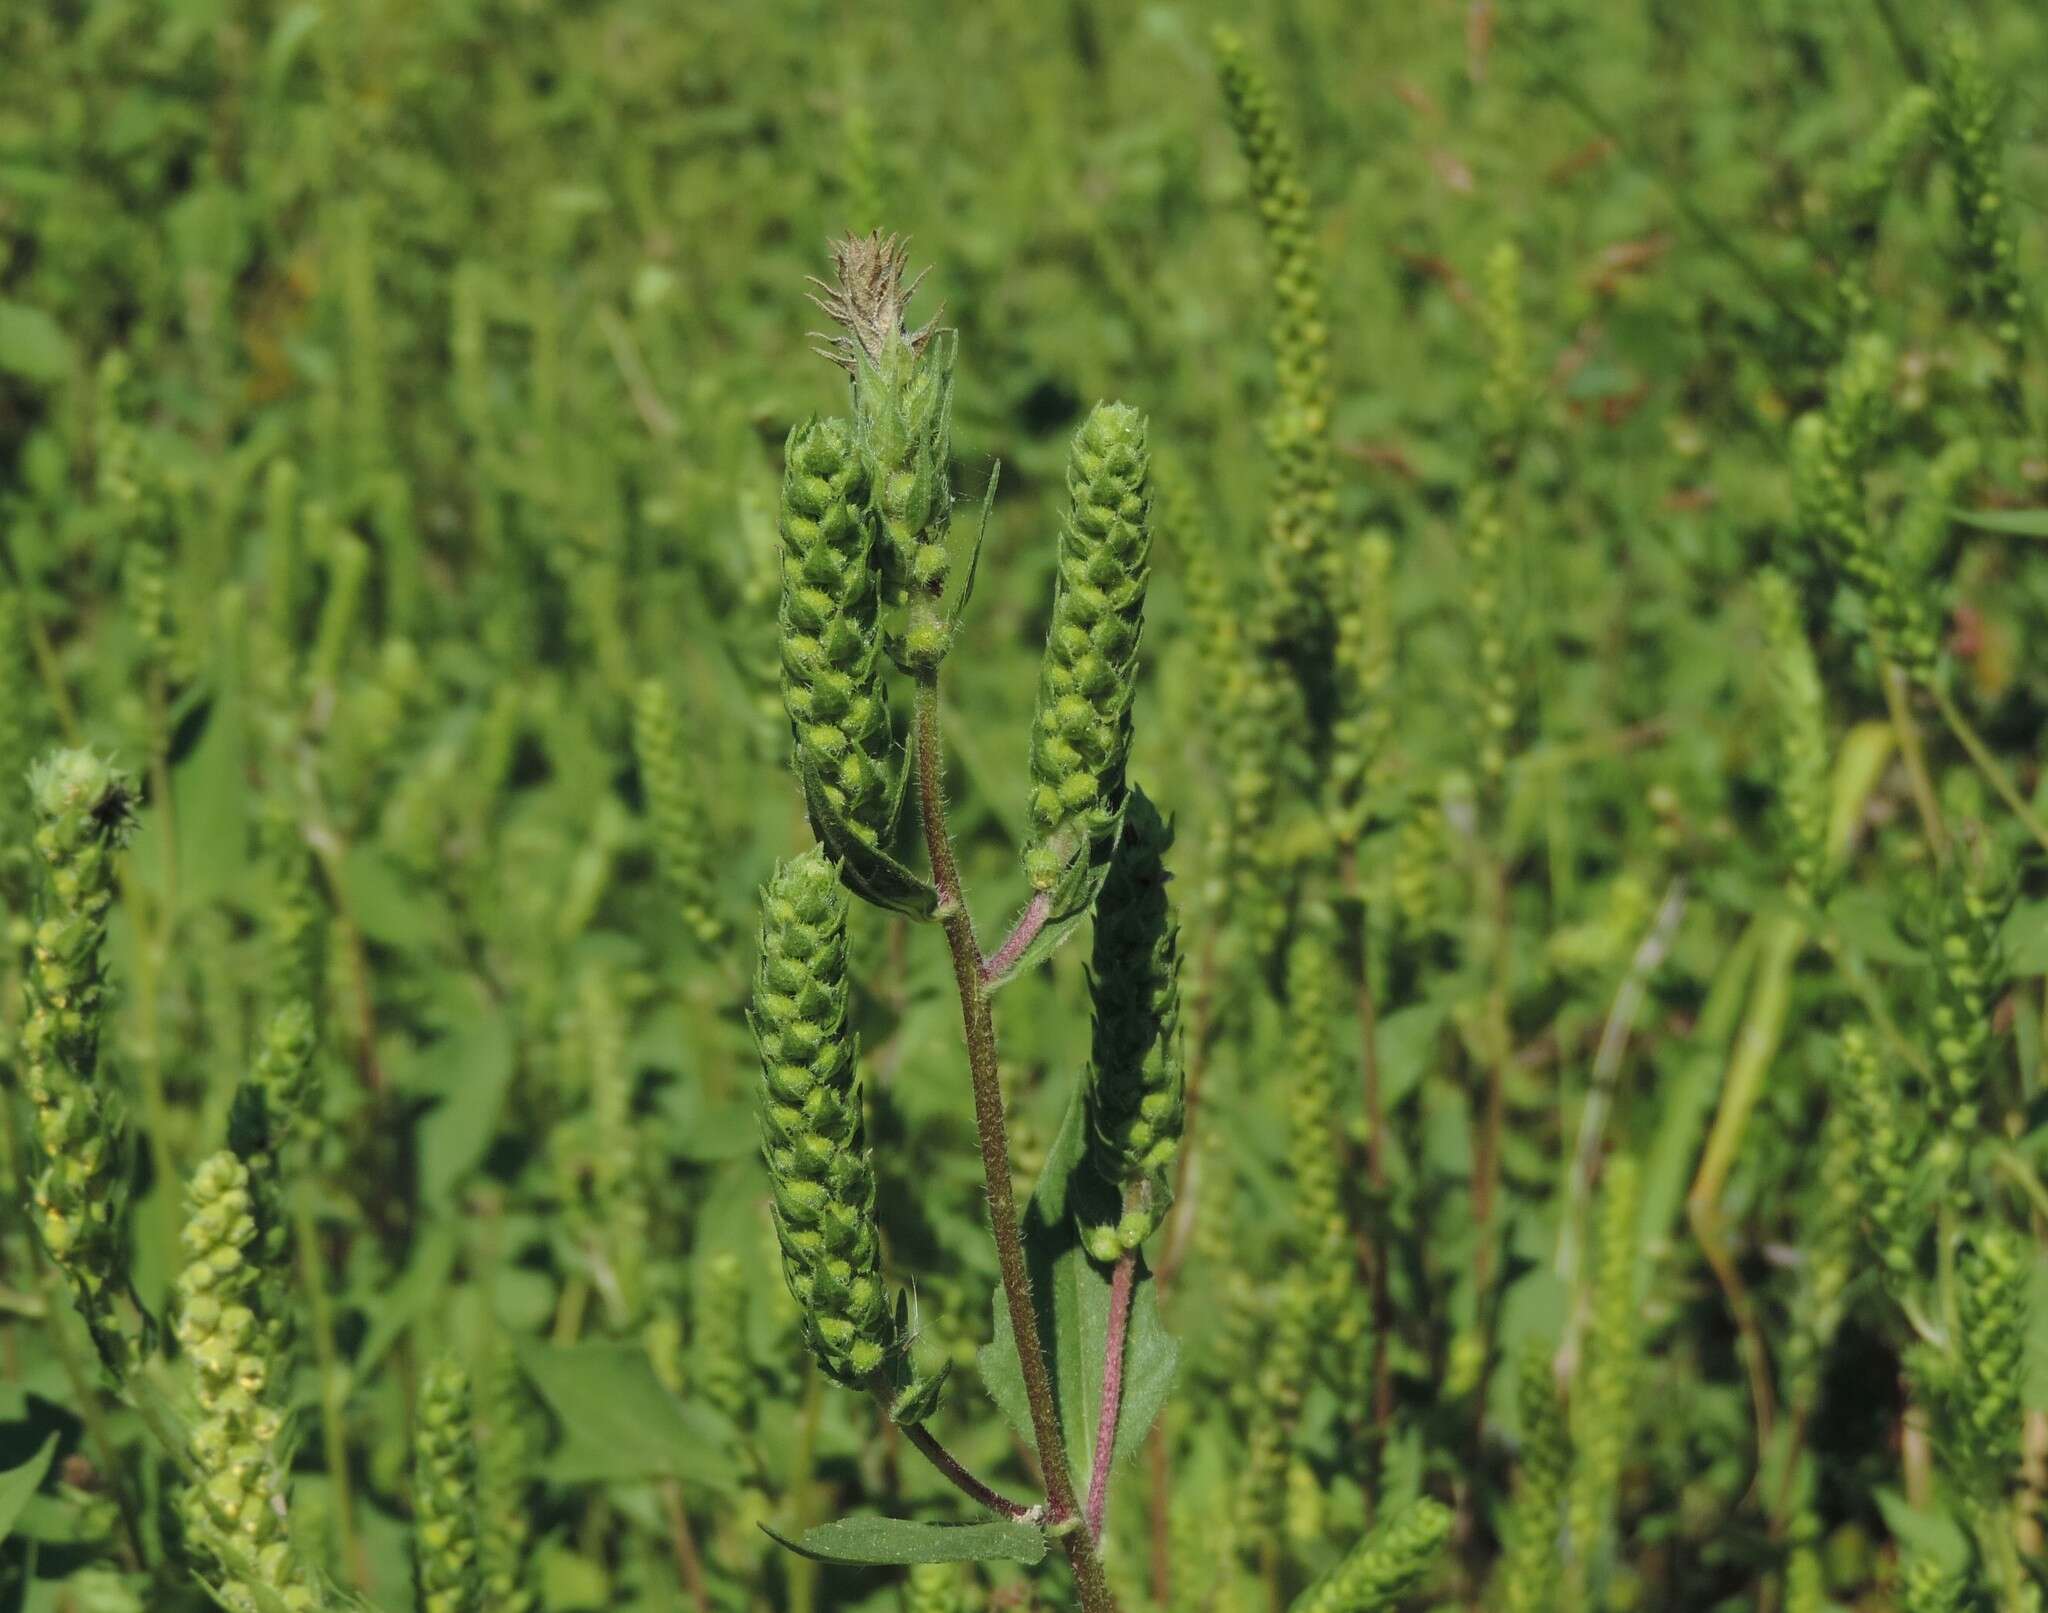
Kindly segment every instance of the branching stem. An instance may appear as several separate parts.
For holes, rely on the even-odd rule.
[[[1135,1251],[1126,1251],[1118,1260],[1113,1273],[1100,1410],[1096,1429],[1086,1510],[1089,1534],[1100,1542],[1120,1413],[1127,1334],[1135,1281]]]
[[[1058,1409],[1040,1337],[1014,1197],[993,1019],[978,941],[962,895],[958,868],[944,814],[940,709],[936,671],[919,675],[915,693],[916,761],[920,812],[933,879],[941,898],[940,919],[950,949],[960,999],[987,1196],[1002,1285],[1053,1523],[1067,1522],[1079,1516]],[[1083,1613],[1116,1613],[1117,1606],[1087,1530],[1075,1527],[1059,1537],[1074,1574]]]

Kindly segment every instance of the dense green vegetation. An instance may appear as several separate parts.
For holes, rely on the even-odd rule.
[[[573,0],[17,0],[0,19],[0,1597],[25,1613],[983,1610],[2039,1610],[2048,1571],[2048,660],[2047,20],[2033,5],[1615,0],[860,6]]]

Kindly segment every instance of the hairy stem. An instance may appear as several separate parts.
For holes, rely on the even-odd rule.
[[[910,1444],[922,1454],[936,1471],[977,1504],[1007,1519],[1024,1520],[1034,1516],[1034,1509],[1001,1494],[974,1475],[922,1424],[897,1425]],[[888,1383],[878,1374],[871,1387],[886,1410],[892,1398]]]
[[[990,1218],[1002,1283],[1051,1514],[1054,1522],[1075,1521],[1079,1514],[1053,1387],[1040,1338],[1014,1197],[993,1019],[972,919],[961,896],[959,872],[944,815],[939,694],[935,671],[918,678],[915,701],[916,759],[920,812],[933,879],[940,893],[942,925],[951,955],[960,999]],[[1061,1538],[1079,1590],[1083,1613],[1115,1613],[1116,1604],[1086,1529],[1069,1529]]]
[[[986,961],[982,971],[984,980],[991,983],[998,981],[1009,971],[1042,931],[1051,913],[1051,893],[1041,891],[1034,894],[1011,932]]]
[[[1113,1274],[1100,1411],[1096,1429],[1086,1509],[1088,1531],[1099,1543],[1107,1501],[1109,1480],[1121,1407],[1126,1342],[1135,1280],[1135,1251],[1126,1251],[1118,1260]]]

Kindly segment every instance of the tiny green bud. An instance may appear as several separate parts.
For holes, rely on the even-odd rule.
[[[1859,1142],[1855,1168],[1861,1196],[1861,1217],[1887,1286],[1895,1289],[1911,1278],[1916,1270],[1919,1233],[1911,1213],[1914,1141],[1905,1122],[1898,1086],[1863,1027],[1846,1026],[1837,1037],[1840,1099],[1852,1113]]]
[[[1060,535],[1052,619],[1043,659],[1031,742],[1029,812],[1034,837],[1026,852],[1026,867],[1035,889],[1050,890],[1061,870],[1093,842],[1114,834],[1125,805],[1125,767],[1131,739],[1137,653],[1149,567],[1150,501],[1144,418],[1121,403],[1096,406],[1073,441],[1068,470],[1070,512]]]

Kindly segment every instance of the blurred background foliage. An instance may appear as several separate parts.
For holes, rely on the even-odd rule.
[[[183,1182],[219,1140],[236,1086],[289,979],[320,1002],[324,1121],[296,1191],[328,1273],[330,1343],[298,1387],[296,1510],[326,1562],[379,1607],[411,1606],[407,1443],[423,1364],[436,1350],[508,1366],[488,1395],[512,1507],[530,1522],[521,1601],[502,1606],[718,1609],[1031,1606],[1010,1571],[903,1583],[780,1555],[757,1530],[866,1506],[958,1516],[952,1497],[878,1425],[871,1406],[821,1389],[775,1280],[741,1012],[757,895],[772,861],[805,842],[776,687],[780,446],[792,423],[842,407],[842,376],[808,352],[805,282],[834,232],[880,226],[911,236],[963,354],[954,425],[963,499],[1002,471],[965,646],[948,667],[950,799],[984,929],[1025,895],[1019,843],[1067,439],[1098,397],[1148,414],[1162,492],[1134,774],[1177,819],[1196,1012],[1211,1016],[1165,1314],[1184,1342],[1176,1396],[1151,1456],[1128,1471],[1106,1547],[1129,1606],[1265,1608],[1333,1561],[1386,1498],[1429,1490],[1461,1516],[1444,1607],[1485,1601],[1523,1435],[1507,1361],[1577,1331],[1552,1257],[1584,1194],[1571,1166],[1601,1036],[1634,993],[1612,1081],[1611,1136],[1642,1161],[1638,1324],[1645,1361],[1615,1478],[1623,1546],[1591,1606],[1751,1607],[1823,1544],[1824,1598],[1896,1603],[1897,1558],[1957,1553],[1964,1535],[1938,1487],[1911,1472],[1897,1324],[1858,1277],[1803,1439],[1759,1443],[1754,1382],[1723,1283],[1684,1216],[1743,987],[1740,936],[1785,900],[1770,816],[1778,779],[1751,578],[1765,562],[1809,583],[1786,435],[1824,397],[1847,275],[1894,343],[1902,459],[1874,472],[1880,497],[1940,443],[1985,451],[1969,502],[2026,511],[2048,503],[2038,340],[2019,374],[2033,425],[2014,427],[1998,345],[1971,314],[1954,181],[1930,142],[1908,154],[1865,272],[1840,238],[1861,156],[1941,28],[1967,18],[2010,95],[2003,150],[2021,265],[2039,285],[2048,166],[2048,19],[2029,5],[1280,0],[1242,24],[1301,145],[1328,288],[1340,548],[1373,527],[1395,539],[1388,796],[1360,854],[1384,1133],[1368,1139],[1348,996],[1330,1027],[1347,1202],[1386,1285],[1387,1406],[1365,1422],[1318,1380],[1280,1463],[1283,1545],[1260,1549],[1241,1489],[1294,1182],[1276,994],[1251,949],[1204,917],[1224,911],[1208,848],[1225,805],[1215,676],[1186,585],[1198,550],[1241,600],[1256,586],[1272,365],[1258,224],[1207,43],[1230,7],[990,0],[980,6],[650,0],[21,0],[0,10],[0,774],[49,743],[116,753],[146,780],[113,941],[111,1048],[144,1134],[135,1204],[137,1287],[156,1306],[175,1273]],[[1832,934],[1784,969],[1791,1004],[1720,1201],[1729,1256],[1782,1377],[1829,1235],[1822,1137],[1827,1031],[1874,976],[1910,1032],[1928,972],[1914,918],[1930,873],[1905,780],[1871,789]],[[971,1386],[992,1285],[970,1111],[944,958],[900,922],[856,930],[879,1202],[896,1278],[912,1288],[925,1345],[962,1369],[945,1422],[989,1470],[1022,1471],[1023,1455]],[[128,1410],[89,1411],[50,1340],[71,1324],[36,1272],[25,1222],[7,1224],[0,1465],[49,1464],[8,1497],[8,1605],[53,1610],[201,1606],[165,1537],[166,1467]],[[1472,939],[1470,491],[1488,476],[1477,311],[1488,253],[1518,246],[1534,396],[1512,570],[1528,711],[1501,805],[1507,1061],[1500,1248],[1475,1278],[1474,1071],[1497,951]],[[2048,706],[2048,529],[1962,532],[1939,605],[1956,700],[2033,794]],[[1080,948],[1010,988],[1004,1036],[1020,1182],[1028,1184],[1087,1053]],[[1996,1060],[2013,1166],[2038,1195],[2043,1001],[2039,862],[2022,875],[2000,977]],[[631,725],[636,690],[656,678],[674,700],[708,891],[685,923],[648,810]],[[1852,597],[1812,621],[1836,733],[1884,715]],[[18,973],[32,890],[23,792],[0,801],[9,969]],[[2020,847],[1967,756],[1943,737],[1933,781],[1946,811]],[[2031,1429],[2048,1412],[2048,1341],[2036,1330],[2024,1377]]]

